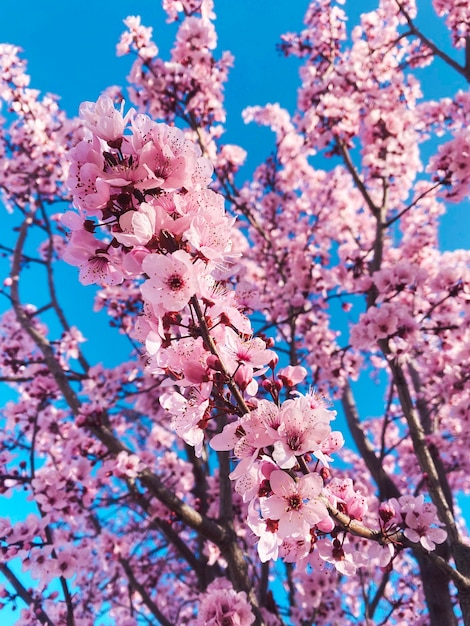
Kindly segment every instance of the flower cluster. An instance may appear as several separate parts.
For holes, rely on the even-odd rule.
[[[341,448],[343,441],[341,433],[331,431],[330,423],[336,412],[330,409],[322,398],[314,393],[286,400],[279,406],[267,400],[260,400],[252,411],[226,426],[220,434],[212,438],[211,447],[216,450],[233,450],[239,462],[230,476],[235,482],[235,489],[249,505],[248,524],[259,540],[258,550],[261,560],[276,559],[281,556],[286,560],[295,560],[309,553],[315,530],[329,533],[335,526],[323,501],[320,497],[323,492],[323,481],[320,469],[328,467],[329,454]],[[299,458],[313,458],[317,460],[315,471],[299,476]],[[294,558],[290,557],[290,543],[297,546]]]
[[[157,56],[158,49],[151,39],[152,30],[142,25],[139,17],[130,16],[124,22],[128,29],[122,36],[117,48],[119,56],[133,52],[138,54],[131,71],[131,79],[134,85],[130,91],[132,101],[142,109],[146,109],[153,117],[171,119],[181,117],[192,125],[197,120],[201,127],[210,127],[214,122],[222,124],[225,120],[225,111],[223,105],[223,86],[227,79],[229,69],[233,63],[233,56],[225,51],[219,59],[214,59],[213,52],[217,43],[217,35],[212,21],[214,17],[212,0],[186,0],[182,2],[175,2],[170,0],[163,5],[171,21],[176,20],[179,13],[184,13],[184,17],[179,26],[174,47],[171,52],[171,61],[164,61]]]
[[[164,310],[180,310],[195,291],[195,272],[188,252],[198,254],[212,270],[216,262],[223,261],[230,248],[229,234],[232,220],[225,216],[220,197],[205,188],[210,179],[212,167],[195,144],[187,140],[179,129],[152,122],[148,116],[134,114],[132,110],[125,116],[115,109],[111,98],[103,95],[96,104],[86,103],[79,110],[84,123],[84,138],[70,153],[71,162],[68,181],[79,216],[69,211],[62,220],[73,231],[63,259],[80,268],[80,278],[83,283],[100,283],[117,284],[126,277],[133,278],[145,272],[152,278],[147,289],[154,306],[162,305]],[[146,257],[154,251],[161,251],[168,257],[156,267]],[[95,236],[103,227],[113,237],[104,242]]]
[[[206,591],[202,596],[200,602],[198,616],[195,622],[195,626],[223,626],[227,625],[240,626],[249,626],[255,621],[255,617],[247,600],[246,593],[242,592],[237,593],[226,580],[225,584],[222,579],[217,579],[215,582],[209,585]]]
[[[68,134],[73,134],[74,123],[67,119],[59,107],[56,98],[48,94],[41,98],[38,90],[29,87],[30,78],[26,71],[26,62],[20,58],[20,48],[9,44],[0,44],[0,100],[7,105],[3,111],[7,114],[13,114],[14,119],[7,129],[3,127],[6,118],[0,117],[0,157],[2,165],[0,169],[0,185],[3,200],[8,208],[15,205],[24,208],[30,202],[32,189],[48,202],[64,197],[63,189],[65,152]]]
[[[307,376],[304,367],[290,366],[273,373],[278,360],[270,339],[254,336],[250,321],[243,313],[242,296],[232,288],[231,279],[238,270],[232,217],[226,215],[222,196],[208,188],[213,168],[197,146],[178,129],[151,120],[148,116],[116,109],[109,96],[103,96],[95,103],[82,104],[83,138],[71,151],[68,183],[79,213],[67,212],[62,221],[73,230],[63,258],[80,268],[80,281],[114,285],[124,282],[138,285],[144,309],[131,333],[147,347],[146,373],[161,380],[160,406],[170,417],[171,428],[201,457],[207,437],[216,452],[231,451],[238,462],[229,476],[247,509],[247,523],[256,537],[261,561],[280,558],[292,562],[310,558],[315,549],[321,560],[333,563],[340,572],[349,574],[365,564],[363,556],[345,536],[340,542],[337,529],[331,540],[325,537],[338,528],[330,506],[357,520],[370,513],[366,497],[346,478],[330,478],[331,455],[344,445],[342,434],[329,426],[336,413],[319,393],[299,394],[294,388]],[[380,308],[370,307],[353,332],[352,341],[358,346],[412,328],[412,323],[395,303],[382,302]],[[115,475],[136,479],[143,467],[137,456],[121,453],[113,466]],[[377,276],[398,293],[414,279],[404,268]],[[406,518],[407,532],[426,536],[425,519]],[[213,415],[224,415],[219,434],[214,434]],[[394,552],[386,549],[388,560]]]
[[[464,47],[470,32],[470,9],[468,3],[464,0],[433,0],[432,4],[436,12],[440,16],[446,16],[446,23],[452,34],[453,46],[460,48]]]
[[[132,333],[146,345],[148,356],[148,372],[155,376],[161,375],[178,382],[178,390],[172,385],[160,398],[161,405],[173,414],[173,425],[180,436],[200,454],[213,386],[219,389],[229,378],[247,395],[255,395],[259,387],[254,377],[261,375],[278,360],[264,339],[252,336],[252,329],[227,281],[236,269],[237,254],[232,251],[233,218],[225,213],[223,196],[207,188],[213,168],[197,145],[187,139],[182,131],[164,124],[153,122],[148,116],[117,110],[109,96],[103,96],[95,103],[84,103],[80,108],[84,138],[71,151],[68,183],[78,212],[67,212],[61,220],[72,230],[63,259],[80,268],[80,282],[116,285],[125,280],[139,280],[143,313]]]
[[[455,137],[440,147],[438,153],[431,158],[428,168],[428,171],[432,172],[435,180],[443,182],[444,188],[443,195],[450,201],[455,202],[459,202],[468,197],[470,182],[470,131],[466,128],[457,133]]]
[[[342,434],[331,431],[330,422],[336,414],[318,393],[292,396],[293,387],[304,379],[307,370],[299,366],[286,368],[270,379],[265,374],[278,363],[269,341],[254,334],[227,279],[231,276],[236,258],[231,249],[232,218],[225,214],[222,196],[207,188],[212,168],[196,145],[187,140],[181,130],[153,122],[148,116],[117,110],[108,96],[103,96],[95,103],[84,103],[79,110],[84,126],[84,137],[72,151],[68,183],[79,213],[67,212],[62,221],[73,229],[63,258],[80,268],[80,281],[115,285],[126,279],[139,281],[144,310],[133,333],[147,346],[147,372],[166,382],[158,400],[169,414],[174,431],[201,456],[214,407],[234,416],[220,434],[213,436],[211,443],[213,450],[233,450],[240,462],[230,476],[249,510],[249,524],[259,538],[258,549],[262,559],[282,557],[293,561],[310,548],[314,531],[329,532],[335,526],[321,497],[324,488],[320,469],[328,467],[332,453],[343,445]],[[118,460],[118,474],[136,478],[140,466],[121,456]],[[316,459],[312,472],[303,476],[299,459]],[[259,377],[263,377],[263,389],[273,400],[256,399]],[[285,386],[290,397],[281,403],[278,392]],[[293,556],[290,545],[302,542],[303,549]],[[233,396],[229,401],[223,391],[228,384]]]
[[[415,496],[404,495],[397,499],[393,498],[379,508],[379,515],[384,525],[389,530],[395,528],[399,528],[403,529],[403,533],[408,540],[415,543],[420,543],[427,551],[433,551],[437,544],[441,544],[446,540],[447,534],[445,530],[441,528],[435,505],[430,502],[425,502],[423,495]]]

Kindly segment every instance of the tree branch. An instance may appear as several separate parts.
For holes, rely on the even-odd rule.
[[[465,66],[463,66],[458,63],[437,46],[434,42],[424,35],[415,25],[409,14],[399,0],[394,0],[398,6],[401,13],[404,17],[412,34],[413,34],[425,45],[432,51],[434,55],[442,59],[445,63],[451,67],[464,77],[470,83],[470,65],[467,61]]]
[[[124,570],[132,588],[139,593],[145,605],[162,626],[172,626],[172,624],[163,614],[158,607],[153,601],[149,594],[143,585],[139,583],[135,576],[128,560],[123,558],[122,557],[119,561]]]
[[[0,563],[0,572],[4,575],[15,590],[18,595],[26,604],[32,608],[35,614],[42,624],[46,624],[49,626],[55,626],[55,624],[49,617],[42,607],[39,606],[39,600],[34,598],[28,590],[23,585],[17,577],[5,563]]]
[[[344,385],[341,401],[348,426],[358,450],[377,485],[379,489],[379,496],[381,500],[393,498],[399,498],[401,494],[398,488],[384,469],[381,459],[376,455],[374,450],[363,429],[361,428],[359,416],[351,387],[348,382]]]

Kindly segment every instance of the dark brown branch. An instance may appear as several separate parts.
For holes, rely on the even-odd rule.
[[[46,231],[49,237],[48,242],[46,267],[49,292],[51,298],[51,302],[55,312],[64,330],[70,331],[70,327],[57,298],[55,284],[52,262],[54,250],[53,245],[53,236],[48,216],[42,205],[41,204],[41,209]],[[88,371],[89,366],[80,349],[78,349],[78,360],[84,371]]]
[[[379,489],[379,496],[381,500],[400,497],[401,493],[391,478],[384,469],[381,459],[376,455],[374,450],[363,429],[361,428],[360,421],[352,391],[348,382],[344,387],[341,400],[347,423],[359,452],[376,483]]]
[[[135,576],[128,560],[121,558],[119,561],[125,572],[130,584],[131,588],[138,592],[145,605],[162,626],[172,626],[172,623],[166,618],[152,599],[143,585],[139,583]]]
[[[0,563],[0,571],[14,588],[18,596],[29,606],[33,609],[41,624],[46,624],[49,626],[55,626],[55,624],[49,617],[42,607],[39,606],[39,601],[32,596],[30,592],[29,592],[5,563]]]
[[[430,193],[439,187],[443,183],[439,182],[435,184],[425,191],[420,194],[408,205],[401,211],[396,215],[385,222],[384,228],[388,228],[390,226],[402,217],[406,213],[419,203],[419,201],[424,198]]]
[[[438,57],[464,77],[470,83],[470,63],[468,63],[468,58],[466,55],[466,62],[465,67],[459,64],[441,49],[431,40],[422,33],[416,26],[408,13],[399,0],[395,0],[398,7],[401,13],[404,17],[412,34],[416,36],[420,41],[432,51],[434,55]]]
[[[364,199],[372,214],[377,218],[379,213],[379,209],[373,201],[353,162],[348,149],[344,143],[339,140],[337,144],[341,155],[342,155],[346,168],[352,177],[354,182]]]
[[[417,456],[422,472],[426,475],[431,497],[438,510],[439,517],[446,527],[451,542],[459,541],[459,534],[452,511],[447,501],[442,485],[426,440],[425,432],[413,403],[405,375],[401,367],[392,356],[385,340],[380,340],[379,345],[386,358],[393,377],[402,409],[409,428],[414,450]]]

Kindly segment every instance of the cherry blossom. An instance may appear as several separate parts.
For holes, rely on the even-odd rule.
[[[278,520],[278,533],[281,538],[296,534],[303,536],[307,535],[312,526],[328,516],[327,507],[317,498],[323,487],[323,482],[318,474],[311,474],[301,477],[297,483],[286,473],[280,470],[274,470],[271,474],[269,479],[273,495],[265,499],[261,504],[262,515],[266,519]]]
[[[213,583],[202,597],[200,603],[199,610],[199,614],[195,623],[196,625],[224,626],[229,623],[235,626],[248,626],[255,621],[255,617],[251,610],[244,592],[237,593],[232,589],[225,586],[219,586]]]
[[[191,262],[190,256],[185,251],[181,250],[157,259],[150,256],[145,257],[142,266],[144,271],[148,274],[149,278],[142,287],[142,296],[154,306],[158,312],[161,308],[166,311],[179,311],[186,305],[197,289],[197,272]]]

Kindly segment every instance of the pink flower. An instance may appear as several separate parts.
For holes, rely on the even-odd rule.
[[[333,564],[338,571],[342,574],[349,576],[354,574],[358,568],[365,566],[367,563],[367,555],[362,551],[357,550],[346,536],[342,541],[338,538],[331,540],[327,538],[323,539],[316,544],[316,547],[320,556],[323,560]]]
[[[285,384],[290,387],[293,387],[298,384],[304,380],[307,374],[307,370],[302,366],[292,366],[290,365],[278,371],[278,378]]]
[[[118,285],[123,281],[123,273],[110,262],[109,255],[101,254],[92,257],[80,268],[79,277],[80,282],[84,285],[97,284]]]
[[[204,420],[209,404],[209,398],[211,390],[211,383],[204,383],[200,390],[195,387],[189,391],[186,397],[174,390],[162,393],[159,400],[162,407],[172,415],[171,424],[179,436],[189,445],[194,447],[196,456],[201,457],[204,438]]]
[[[198,146],[185,138],[183,131],[162,123],[157,124],[152,122],[149,127],[147,116],[136,116],[132,123],[133,137],[133,146],[139,156],[139,163],[146,173],[145,178],[139,181],[136,186],[142,190],[157,187],[169,190],[183,187],[189,190],[199,185],[205,186],[209,183],[213,172],[213,168],[209,160],[202,156]]]
[[[125,212],[119,219],[119,232],[117,228],[113,229],[113,235],[118,242],[128,247],[141,246],[148,244],[153,237],[158,235],[162,230],[166,230],[171,233],[173,229],[175,222],[159,204],[150,204],[146,202],[142,202],[139,207],[139,211],[130,210]]]
[[[65,578],[69,578],[73,576],[77,573],[78,560],[77,556],[73,554],[70,550],[65,549],[59,552],[57,556],[57,560],[55,563],[57,575]]]
[[[437,517],[437,510],[434,504],[430,502],[424,502],[424,495],[413,498],[414,502],[409,498],[403,502],[402,510],[402,514],[405,514],[405,521],[406,527],[403,534],[411,541],[421,544],[425,549],[430,551],[434,550],[437,544],[443,543],[447,537],[446,531],[441,528],[435,527],[431,527],[431,524],[439,521]],[[398,501],[402,504],[402,498]]]
[[[346,508],[346,511],[349,516],[356,519],[362,519],[363,515],[367,512],[367,500],[364,494],[354,488],[352,479],[348,478],[341,479],[339,478],[333,478],[328,485],[328,492],[340,500]]]
[[[152,35],[152,28],[142,26],[140,16],[129,16],[123,21],[129,30],[123,33],[117,47],[117,55],[120,56],[130,53],[132,43],[138,51],[139,57],[146,60],[151,59],[158,54],[158,48],[151,39]]]
[[[104,161],[102,153],[97,151],[101,148],[95,149],[95,145],[88,141],[81,141],[70,151],[69,156],[71,162],[67,184],[73,195],[74,204],[85,213],[88,215],[95,215],[101,217],[102,214],[101,209],[105,207],[110,197],[109,184],[103,179]]]
[[[106,141],[113,141],[121,138],[129,117],[133,114],[134,110],[130,110],[124,118],[122,112],[124,101],[122,102],[121,111],[116,110],[112,100],[109,96],[103,95],[98,98],[97,103],[91,102],[84,102],[80,105],[79,112],[80,116],[84,121],[86,126],[99,137]]]
[[[113,285],[120,284],[123,279],[123,274],[113,263],[110,254],[104,250],[105,244],[94,237],[92,234],[85,230],[73,230],[68,245],[63,254],[63,260],[74,266],[78,266],[80,270],[79,278],[81,283],[85,285],[96,284],[106,284]]]
[[[421,518],[411,515],[407,518],[408,528],[404,529],[404,534],[410,541],[421,544],[427,551],[433,551],[437,544],[443,543],[447,539],[447,534],[445,530],[441,528],[428,526],[419,519]]]
[[[115,470],[116,475],[122,477],[127,477],[133,479],[135,479],[143,468],[143,466],[138,456],[134,454],[130,454],[125,451],[121,451],[117,456],[115,460],[116,461]]]
[[[301,477],[297,482],[283,470],[274,470],[270,476],[270,483],[273,495],[261,502],[261,511],[264,519],[279,520],[278,535],[284,537],[295,534],[306,535],[314,525],[329,516],[325,505],[318,499],[323,487],[323,481],[319,474],[313,473]]]
[[[260,338],[243,339],[234,331],[228,326],[225,332],[225,345],[221,347],[221,353],[230,372],[234,373],[237,368],[242,365],[247,365],[253,377],[255,367],[257,369],[264,367],[277,356],[273,351],[266,348],[266,343]]]
[[[315,454],[326,464],[327,460],[321,451],[321,443],[332,433],[329,423],[336,413],[327,409],[324,402],[313,393],[306,396],[300,396],[293,400],[286,400],[281,407],[281,418],[274,449],[273,458],[282,469],[292,468],[296,462],[296,457],[311,452]]]
[[[295,563],[308,556],[311,548],[311,539],[310,535],[303,536],[297,535],[294,537],[290,537],[284,538],[282,544],[279,549],[279,555],[284,562],[291,563]]]
[[[275,404],[266,400],[260,400],[256,409],[238,419],[238,420],[225,426],[222,432],[214,436],[211,441],[211,447],[215,450],[233,450],[236,457],[240,459],[248,457],[255,458],[263,447],[272,445],[273,436],[279,424],[279,409]]]
[[[249,626],[255,621],[255,617],[252,611],[245,592],[236,592],[226,580],[217,579],[209,585],[206,592],[202,595],[199,607],[198,616],[195,622],[195,626]]]
[[[121,232],[113,231],[115,239],[120,243],[128,247],[148,244],[154,233],[155,223],[155,216],[151,206],[146,203],[142,203],[138,211],[128,211],[121,216],[119,220],[119,225]]]
[[[30,552],[28,557],[24,558],[22,563],[23,571],[29,571],[31,577],[41,581],[42,584],[48,584],[56,575],[56,563],[52,555],[52,546],[46,546],[39,548],[33,548]]]
[[[408,495],[401,496],[398,500],[393,498],[388,503],[391,512],[395,511],[394,517],[390,519],[391,522],[395,522],[404,527],[404,534],[411,542],[420,543],[427,550],[431,551],[435,549],[435,544],[443,543],[448,535],[444,529],[437,527],[430,527],[434,523],[439,523],[437,516],[437,509],[433,503],[424,501],[424,495],[415,496]],[[382,520],[385,516],[382,512]]]
[[[190,255],[181,249],[169,255],[149,255],[143,259],[142,268],[151,277],[140,287],[144,299],[153,305],[157,314],[162,311],[179,311],[185,307],[197,289],[197,267],[192,264]]]

